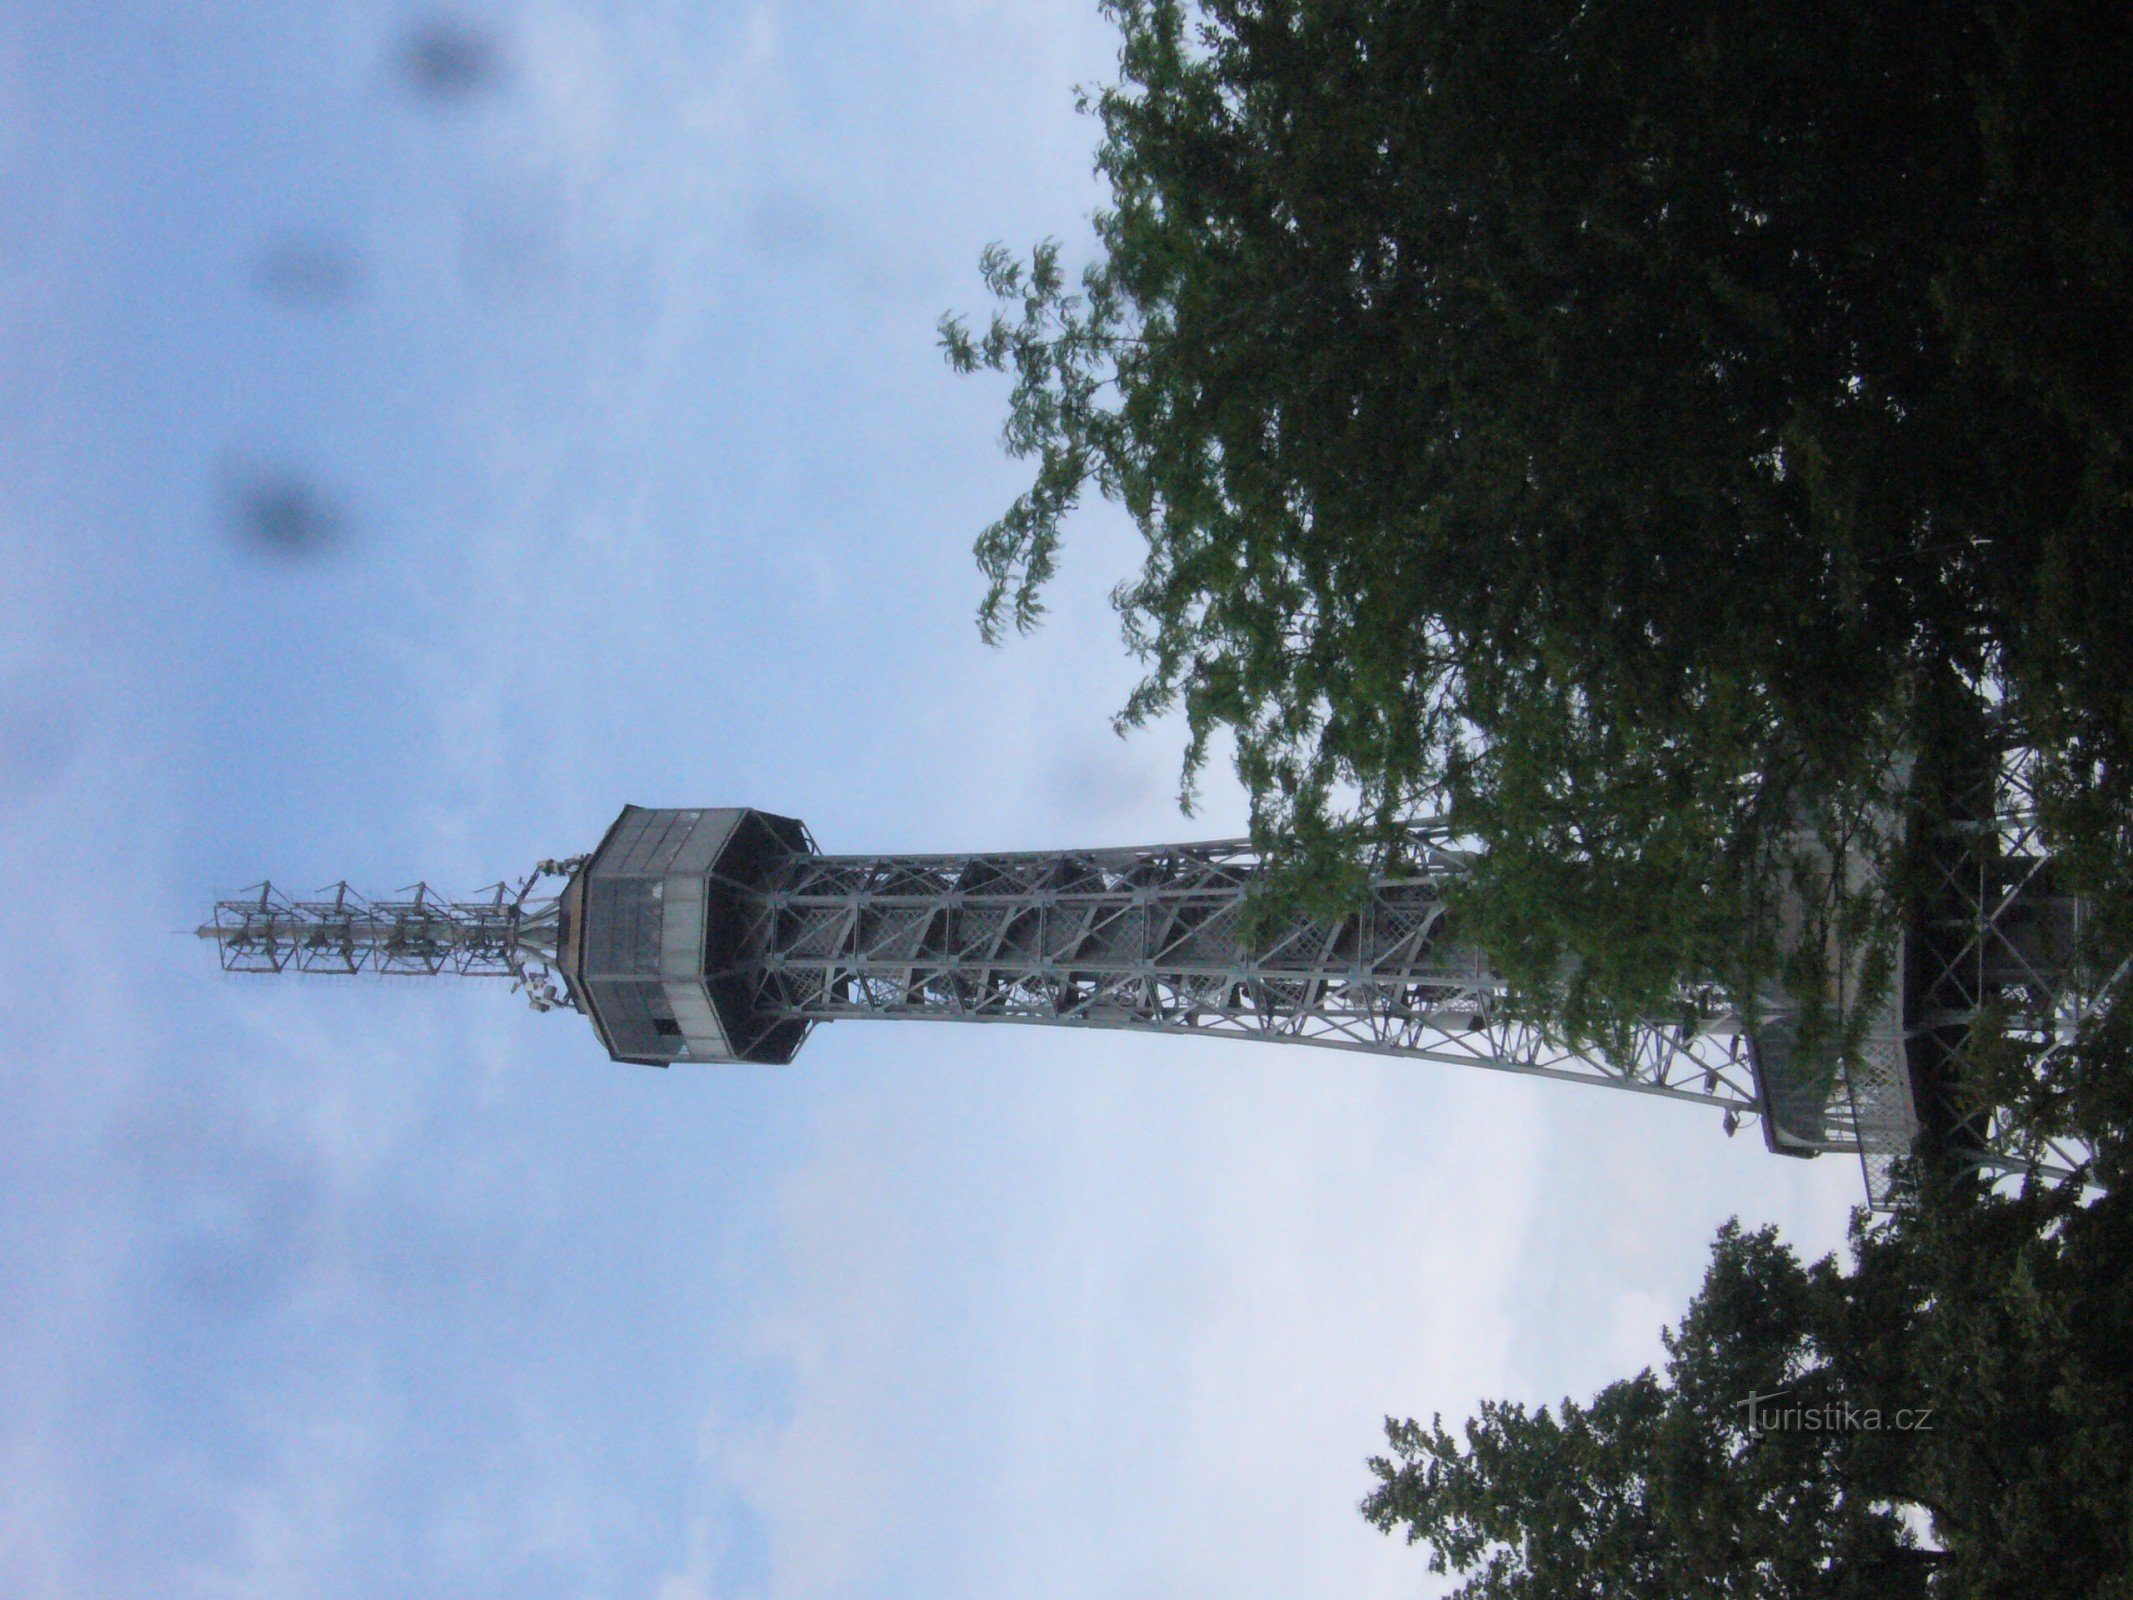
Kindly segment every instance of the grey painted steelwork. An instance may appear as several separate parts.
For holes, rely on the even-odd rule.
[[[809,1030],[806,1021],[759,1017],[738,1001],[730,975],[743,958],[737,943],[749,893],[784,861],[813,850],[805,828],[798,821],[744,809],[656,810],[627,806],[596,850],[576,869],[562,897],[559,967],[574,1003],[590,1017],[610,1055],[619,1060],[664,1065],[673,1062],[788,1062]]]
[[[917,856],[839,856],[817,853],[802,823],[757,811],[627,808],[562,896],[559,971],[615,1058],[634,1062],[789,1062],[815,1024],[848,1018],[1039,1023],[1315,1044],[1588,1082],[1721,1107],[1734,1121],[1763,1108],[1750,1037],[1713,991],[1684,996],[1680,1017],[1644,1025],[1622,1059],[1558,1040],[1508,1014],[1502,985],[1478,954],[1447,937],[1441,888],[1465,864],[1437,825],[1413,830],[1407,870],[1379,879],[1365,908],[1340,920],[1251,929],[1245,906],[1261,865],[1250,845],[1236,841],[1133,849]]]
[[[1924,886],[1905,933],[1903,999],[1910,1073],[1923,1126],[1958,1159],[1990,1175],[2064,1180],[2093,1153],[2078,1139],[2039,1137],[2018,1127],[2006,1107],[1970,1081],[1972,1044],[1982,1026],[2033,1073],[2045,1073],[2133,972],[2133,955],[2102,972],[2089,966],[2086,902],[2057,888],[2049,847],[2039,834],[2034,760],[2019,748],[2003,751],[1981,781],[1988,791],[1972,809],[1980,822],[1944,830],[1923,854]],[[1888,1161],[1868,1181],[1886,1186]]]
[[[1443,890],[1467,865],[1441,824],[1412,828],[1400,866],[1378,878],[1364,907],[1339,919],[1254,921],[1249,901],[1263,864],[1245,841],[1104,850],[888,856],[821,854],[800,821],[746,809],[654,809],[628,806],[590,856],[545,863],[513,892],[500,884],[482,901],[446,902],[419,887],[410,898],[366,903],[338,885],[328,899],[288,900],[267,887],[221,905],[206,928],[231,971],[454,972],[510,977],[543,1009],[562,1000],[589,1016],[612,1058],[643,1063],[789,1062],[815,1025],[845,1019],[1031,1023],[1310,1044],[1588,1083],[1720,1108],[1730,1134],[1745,1115],[1760,1117],[1769,1147],[1789,1154],[1858,1153],[1875,1204],[1889,1201],[1889,1167],[1918,1134],[1909,1007],[1894,997],[1866,1022],[1862,1055],[1850,1075],[1795,1062],[1783,1012],[1745,1020],[1711,987],[1682,992],[1676,1013],[1637,1026],[1627,1048],[1610,1052],[1554,1036],[1511,1014],[1503,983],[1449,925]],[[2067,1152],[1994,1153],[1984,1129],[1981,1161],[2063,1163]],[[1981,927],[2010,927],[2019,894]],[[567,880],[553,897],[533,892],[551,875]],[[1940,969],[1963,963],[1933,946]]]
[[[1506,1014],[1502,987],[1478,953],[1449,939],[1440,888],[1463,864],[1436,828],[1418,828],[1411,837],[1411,867],[1378,880],[1365,907],[1334,922],[1294,919],[1252,930],[1245,901],[1261,869],[1257,854],[1242,841],[1112,850],[924,856],[791,855],[741,898],[736,957],[724,975],[742,1009],[761,1025],[859,1018],[1035,1023],[1299,1043],[1527,1072],[1753,1112],[1758,1104],[1747,1038],[1729,1013],[1646,1025],[1621,1064],[1552,1039]]]
[[[548,862],[514,889],[499,882],[480,900],[451,901],[419,883],[390,900],[366,900],[343,881],[304,899],[293,899],[266,882],[241,897],[217,903],[210,921],[195,930],[201,938],[214,941],[224,970],[249,973],[286,972],[431,976],[443,974],[511,979],[542,1010],[562,1000],[551,980],[558,935],[557,899],[530,893],[544,877],[575,865]]]

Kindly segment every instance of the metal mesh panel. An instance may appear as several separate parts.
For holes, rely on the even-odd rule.
[[[586,886],[584,970],[589,974],[658,974],[663,920],[661,903],[655,892],[660,886],[657,879],[593,877]]]
[[[684,1042],[660,983],[653,981],[595,980],[588,982],[591,1000],[618,1056],[629,1057],[672,1057],[681,1051]]]

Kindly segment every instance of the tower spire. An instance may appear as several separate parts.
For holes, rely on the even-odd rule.
[[[584,860],[582,856],[560,862],[545,860],[514,886],[501,881],[468,900],[450,900],[420,882],[387,899],[367,899],[342,881],[304,898],[291,897],[266,881],[216,905],[210,920],[196,928],[197,937],[214,942],[223,970],[248,973],[309,973],[492,977],[507,978],[541,1011],[568,1000],[554,985],[560,915],[556,895],[535,893],[548,879],[566,879]]]

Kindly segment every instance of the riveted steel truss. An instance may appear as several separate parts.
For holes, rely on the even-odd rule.
[[[2093,1153],[2079,1140],[2041,1135],[2013,1115],[2007,1084],[1984,1079],[1988,1060],[2044,1074],[2123,984],[2131,960],[2099,969],[2087,938],[2086,904],[2055,884],[2050,849],[2040,834],[2033,754],[2017,747],[1999,751],[1976,822],[1945,828],[1925,859],[1926,881],[1905,947],[1909,971],[1908,1040],[1928,1133],[1945,1152],[1987,1174],[2061,1181],[2085,1164]]]
[[[218,906],[202,933],[230,971],[509,977],[541,1010],[565,1002],[552,980],[562,948],[598,947],[603,982],[639,1009],[647,1041],[709,1039],[712,1060],[787,1060],[813,1024],[843,1019],[1009,1022],[1307,1044],[1588,1083],[1720,1108],[1730,1133],[1744,1115],[1762,1116],[1775,1149],[1858,1154],[1874,1205],[1891,1204],[1895,1171],[1919,1134],[1988,1173],[2065,1177],[2085,1161],[2085,1149],[2023,1132],[1978,1066],[1984,1044],[2012,1042],[2036,1066],[2065,1049],[2117,979],[2095,982],[2080,958],[2082,905],[2054,889],[2029,768],[2017,752],[1964,814],[1990,820],[1935,832],[1889,996],[1842,1067],[1792,1060],[1768,1015],[1761,1040],[1716,986],[1684,987],[1673,1007],[1604,1047],[1559,1036],[1519,1015],[1480,952],[1458,942],[1445,894],[1469,864],[1442,823],[1416,825],[1357,910],[1330,919],[1265,909],[1264,862],[1243,840],[1107,850],[929,855],[820,855],[798,824],[740,832],[697,865],[647,859],[603,878],[577,857],[462,901],[421,886],[371,901],[340,885],[297,899],[264,884]],[[571,879],[570,939],[558,899],[535,891],[551,875]],[[697,997],[698,1012],[677,1010],[676,989]]]
[[[1246,841],[1096,851],[918,856],[794,855],[761,882],[736,886],[744,959],[721,980],[741,987],[758,1025],[853,1018],[1033,1023],[1309,1044],[1520,1072],[1720,1106],[1735,1119],[1758,1108],[1748,1037],[1714,994],[1684,995],[1680,1018],[1643,1025],[1619,1057],[1558,1039],[1509,1013],[1502,985],[1479,954],[1448,939],[1441,889],[1464,865],[1439,828],[1414,831],[1407,866],[1379,879],[1361,910],[1330,922],[1297,917],[1255,926],[1249,898],[1262,866]]]

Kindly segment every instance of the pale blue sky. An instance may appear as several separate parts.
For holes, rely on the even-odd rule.
[[[1779,1161],[1695,1110],[1482,1074],[1250,1046],[924,1027],[823,1029],[791,1070],[650,1070],[606,1064],[586,1027],[475,984],[225,980],[180,928],[245,882],[477,885],[591,843],[621,803],[755,804],[803,816],[830,849],[1113,843],[1234,832],[1236,797],[1216,783],[1198,820],[1176,815],[1174,729],[1119,742],[1106,725],[1133,678],[1103,596],[1134,562],[1132,533],[1103,508],[1082,517],[1045,633],[996,653],[977,643],[969,539],[1018,483],[994,446],[1000,394],[941,368],[933,319],[980,302],[974,258],[988,239],[1085,238],[1093,129],[1071,111],[1071,85],[1107,75],[1114,45],[1088,0],[856,4],[190,4],[0,9],[0,911],[9,954],[0,993],[0,1592],[26,1596],[1285,1597],[1432,1593],[1422,1561],[1354,1516],[1382,1412],[1463,1414],[1485,1393],[1553,1400],[1653,1360],[1724,1216],[1779,1220],[1815,1249],[1837,1242],[1857,1169]],[[405,57],[424,27],[446,42],[446,92],[416,93]]]

